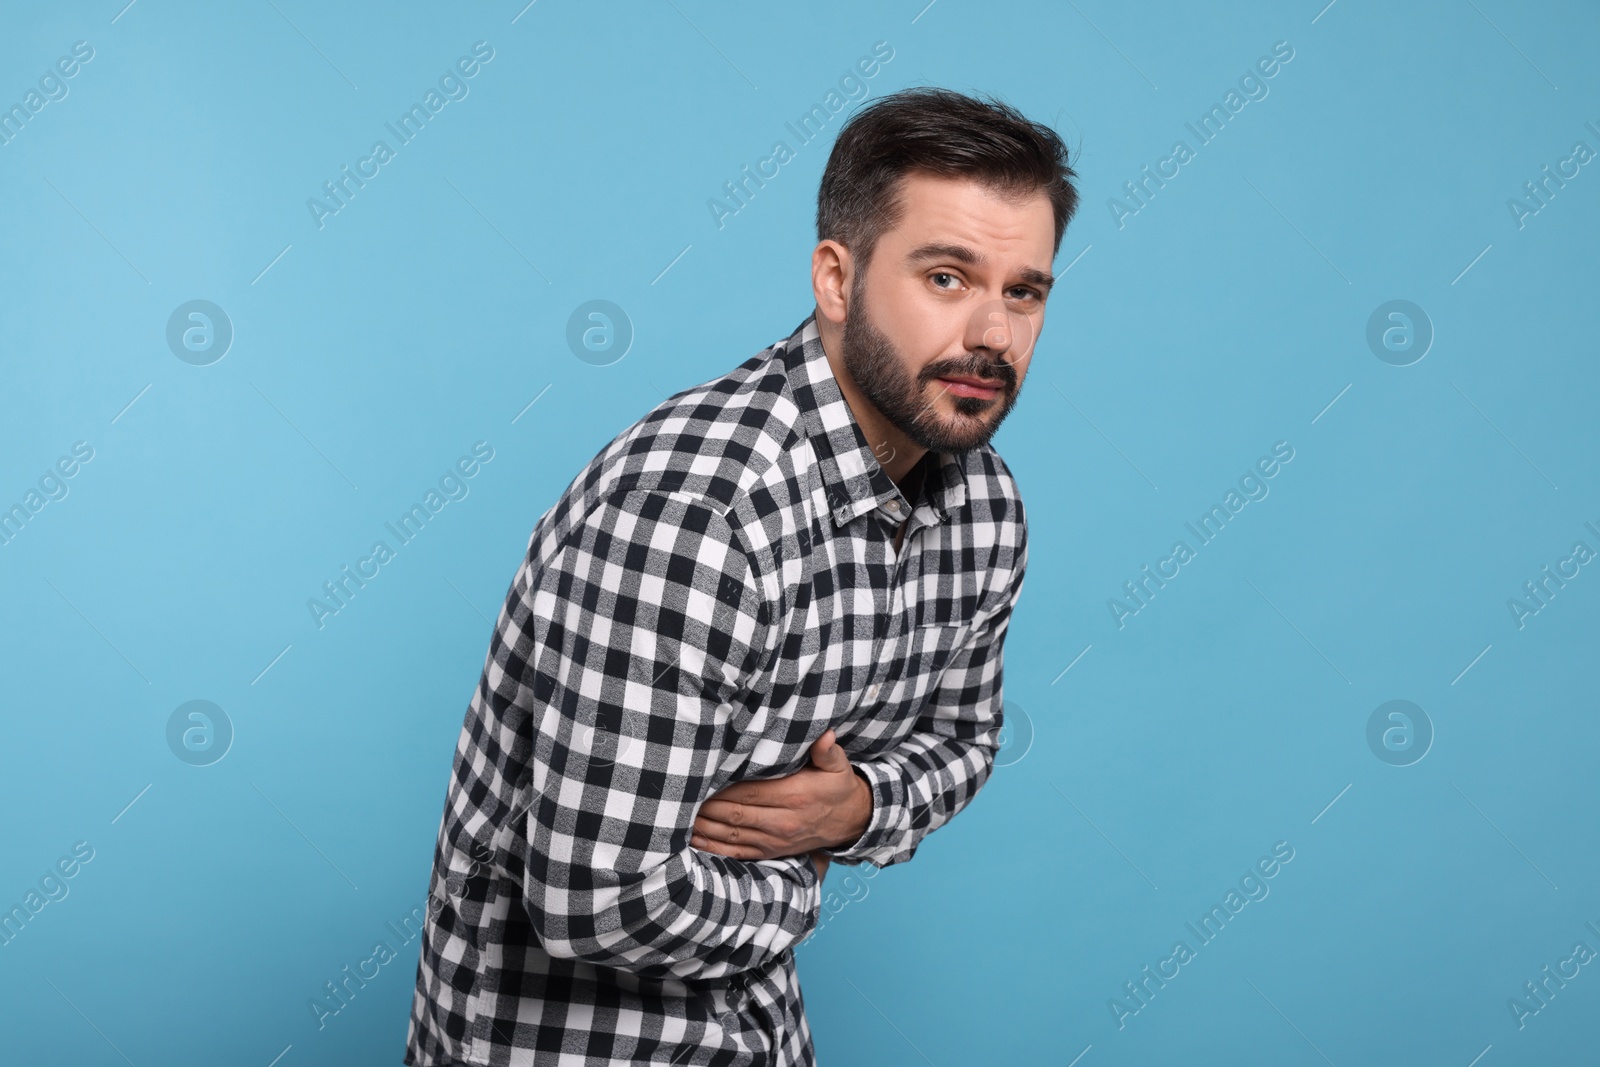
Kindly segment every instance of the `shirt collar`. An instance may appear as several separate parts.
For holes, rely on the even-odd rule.
[[[857,424],[827,359],[813,312],[782,345],[781,357],[792,396],[800,412],[801,428],[816,452],[836,525],[843,526],[860,515],[880,508],[894,521],[908,519],[918,502],[908,501],[882,467]],[[966,503],[966,483],[962,460],[953,453],[936,453],[937,465],[928,469],[921,492],[932,505],[935,520],[941,522]]]

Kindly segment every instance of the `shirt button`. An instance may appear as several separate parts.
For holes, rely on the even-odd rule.
[[[879,696],[880,686],[878,683],[874,683],[866,690],[866,697],[869,702],[875,702]]]
[[[889,502],[887,506],[890,514],[898,518],[903,514],[903,508],[899,500]]]

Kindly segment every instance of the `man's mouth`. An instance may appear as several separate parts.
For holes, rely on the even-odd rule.
[[[952,395],[964,397],[991,399],[999,396],[1005,385],[999,380],[972,376],[942,376],[938,379]]]

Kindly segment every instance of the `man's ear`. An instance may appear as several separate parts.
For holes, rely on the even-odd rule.
[[[814,297],[820,315],[835,326],[842,326],[846,319],[855,266],[850,251],[836,240],[829,239],[820,242],[813,251],[812,274]]]

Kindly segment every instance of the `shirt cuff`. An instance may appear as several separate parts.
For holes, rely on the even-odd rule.
[[[869,760],[852,764],[852,769],[867,782],[872,800],[872,811],[866,828],[855,842],[838,848],[822,850],[832,859],[846,865],[870,862],[879,867],[890,865],[896,850],[892,840],[899,830],[899,817],[904,805],[904,784],[898,769],[882,762]]]

